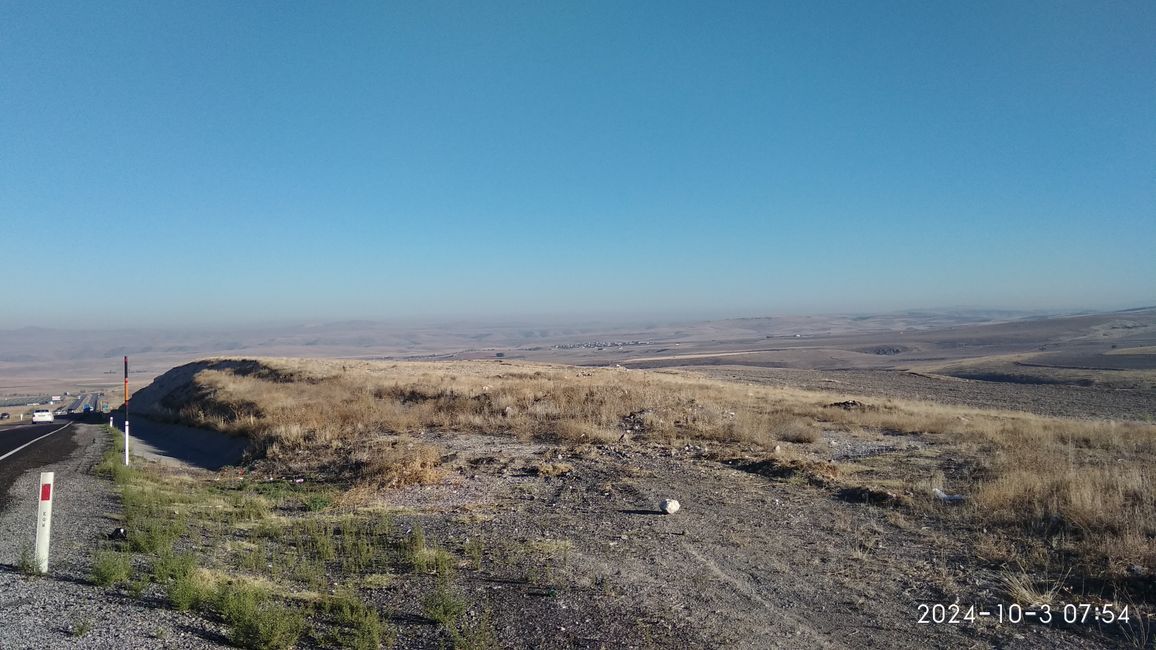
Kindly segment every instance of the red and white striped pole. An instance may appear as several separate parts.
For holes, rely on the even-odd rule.
[[[124,416],[125,420],[124,425],[124,463],[127,467],[130,463],[129,443],[130,439],[129,416],[129,402],[128,379],[128,357],[124,355]]]
[[[50,542],[54,476],[54,472],[41,472],[40,477],[39,502],[38,509],[35,554],[35,559],[39,573],[46,573],[48,569],[48,562]]]

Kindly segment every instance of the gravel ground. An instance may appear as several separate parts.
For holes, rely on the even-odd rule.
[[[9,490],[8,509],[0,514],[0,611],[4,619],[0,629],[0,650],[56,648],[224,648],[222,631],[198,617],[165,609],[159,592],[154,585],[137,599],[116,588],[103,589],[89,583],[92,550],[98,547],[104,534],[118,525],[114,514],[120,510],[110,482],[92,475],[92,469],[99,461],[106,442],[100,427],[93,425],[75,425],[72,435],[77,448],[66,460],[24,473]],[[22,548],[32,548],[36,515],[36,492],[40,470],[56,472],[50,568],[45,577],[29,577],[18,571]]]

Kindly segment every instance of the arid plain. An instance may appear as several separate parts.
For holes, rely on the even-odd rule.
[[[189,571],[156,581],[161,600],[221,624],[223,595],[247,588],[301,620],[292,642],[308,647],[375,639],[405,647],[711,647],[966,647],[1147,647],[1156,603],[1156,353],[1156,309],[1066,316],[919,313],[868,317],[781,318],[616,328],[517,327],[401,334],[363,323],[294,330],[212,351],[213,340],[108,349],[101,358],[50,359],[43,377],[9,371],[37,366],[35,359],[5,359],[5,393],[33,386],[54,390],[72,362],[94,386],[122,352],[140,360],[133,408],[153,416],[245,437],[250,447],[244,473],[155,465],[129,475],[110,470],[125,495],[127,521],[156,518],[162,547],[114,550],[147,564],[188,557]],[[990,616],[959,624],[922,624],[920,605],[976,607],[1095,605],[1130,609],[1128,622],[996,622]],[[662,499],[678,499],[679,512],[659,514]]]

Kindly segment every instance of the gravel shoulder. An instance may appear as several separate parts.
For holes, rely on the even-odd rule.
[[[8,493],[8,507],[0,516],[0,611],[4,619],[0,629],[0,648],[7,650],[53,648],[206,648],[230,647],[219,642],[222,633],[211,624],[198,617],[165,609],[159,595],[146,592],[139,600],[115,589],[103,589],[89,583],[92,555],[109,531],[117,526],[119,505],[110,482],[92,474],[109,440],[101,427],[77,423],[70,431],[74,450],[64,460],[27,471],[15,481]],[[56,472],[50,562],[47,576],[28,576],[18,572],[22,549],[33,547],[36,512],[36,491],[40,471]]]
[[[139,416],[133,416],[130,421],[130,443],[131,453],[146,460],[214,471],[240,462],[249,442],[247,438],[228,435],[215,431],[190,427],[177,424],[156,422]],[[123,421],[117,420],[117,426],[123,431]]]

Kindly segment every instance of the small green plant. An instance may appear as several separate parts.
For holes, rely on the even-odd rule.
[[[417,525],[411,530],[407,539],[407,549],[411,557],[426,548],[426,542],[424,532],[421,526]]]
[[[148,576],[141,576],[130,581],[128,585],[128,589],[131,595],[135,598],[141,598],[150,583]]]
[[[120,552],[108,550],[98,550],[94,555],[92,570],[92,581],[97,585],[104,587],[112,586],[129,580],[131,573],[131,557],[127,554]]]
[[[168,597],[174,608],[179,611],[187,611],[195,609],[207,603],[210,597],[202,583],[197,580],[195,575],[190,573],[177,577],[168,585],[167,592]]]
[[[491,611],[487,608],[478,619],[469,623],[463,623],[460,628],[450,630],[454,650],[497,650],[501,647],[495,629]]]
[[[183,531],[183,526],[176,522],[157,519],[149,519],[139,516],[131,516],[128,537],[129,546],[133,551],[161,555],[171,552],[173,544]]]
[[[441,579],[447,579],[452,576],[455,563],[453,555],[444,549],[432,548],[425,548],[415,554],[411,560],[414,570],[419,573],[434,573]]]
[[[70,628],[71,635],[78,638],[86,636],[94,627],[94,621],[90,618],[84,618]]]
[[[292,567],[289,573],[293,578],[314,588],[322,588],[326,586],[327,582],[326,568],[324,563],[307,553],[300,553],[293,562]]]
[[[267,650],[278,650],[292,647],[305,629],[306,621],[303,612],[298,609],[279,605],[273,602],[268,592],[255,587],[232,583],[221,583],[216,596],[216,607],[222,617],[231,627],[230,639],[240,647]]]
[[[21,553],[18,562],[18,570],[25,575],[41,575],[35,560],[31,547],[26,544],[21,547]]]
[[[269,597],[263,590],[241,584],[229,583],[220,583],[215,599],[217,608],[225,621],[231,624],[236,620],[242,618],[249,612],[256,609],[259,605]]]
[[[231,640],[241,647],[257,650],[284,650],[294,646],[306,627],[305,616],[299,609],[277,605],[267,600],[250,609],[235,610],[232,625]]]
[[[153,580],[160,583],[183,578],[189,575],[196,569],[197,563],[195,555],[187,553],[162,552],[153,563],[152,572]]]
[[[372,536],[362,529],[357,522],[351,520],[348,524],[344,525],[341,534],[338,538],[339,546],[337,554],[341,563],[342,571],[346,573],[362,573],[373,566],[377,556],[377,549]]]
[[[325,493],[313,492],[305,495],[302,499],[302,504],[306,510],[313,512],[323,510],[333,504],[333,499],[331,495]]]
[[[481,570],[484,548],[484,544],[480,538],[474,537],[467,541],[464,549],[467,556],[470,559],[471,565],[475,570]]]
[[[305,538],[304,545],[309,548],[313,555],[322,560],[327,561],[336,558],[336,551],[333,539],[334,533],[332,526],[325,523],[312,520],[307,520],[304,527]]]
[[[395,637],[394,631],[383,623],[377,611],[363,602],[358,596],[351,592],[344,592],[336,595],[327,603],[326,608],[333,617],[337,625],[346,628],[339,634],[341,646],[361,650],[377,650],[385,641],[389,645],[393,644]]]
[[[269,514],[270,507],[268,501],[264,498],[260,496],[254,496],[246,494],[242,494],[234,498],[233,504],[240,519],[244,521],[257,521],[266,518]]]
[[[438,579],[434,590],[423,600],[423,611],[428,618],[440,624],[448,630],[454,630],[458,619],[465,609],[465,602],[456,594],[452,592],[446,580]]]

